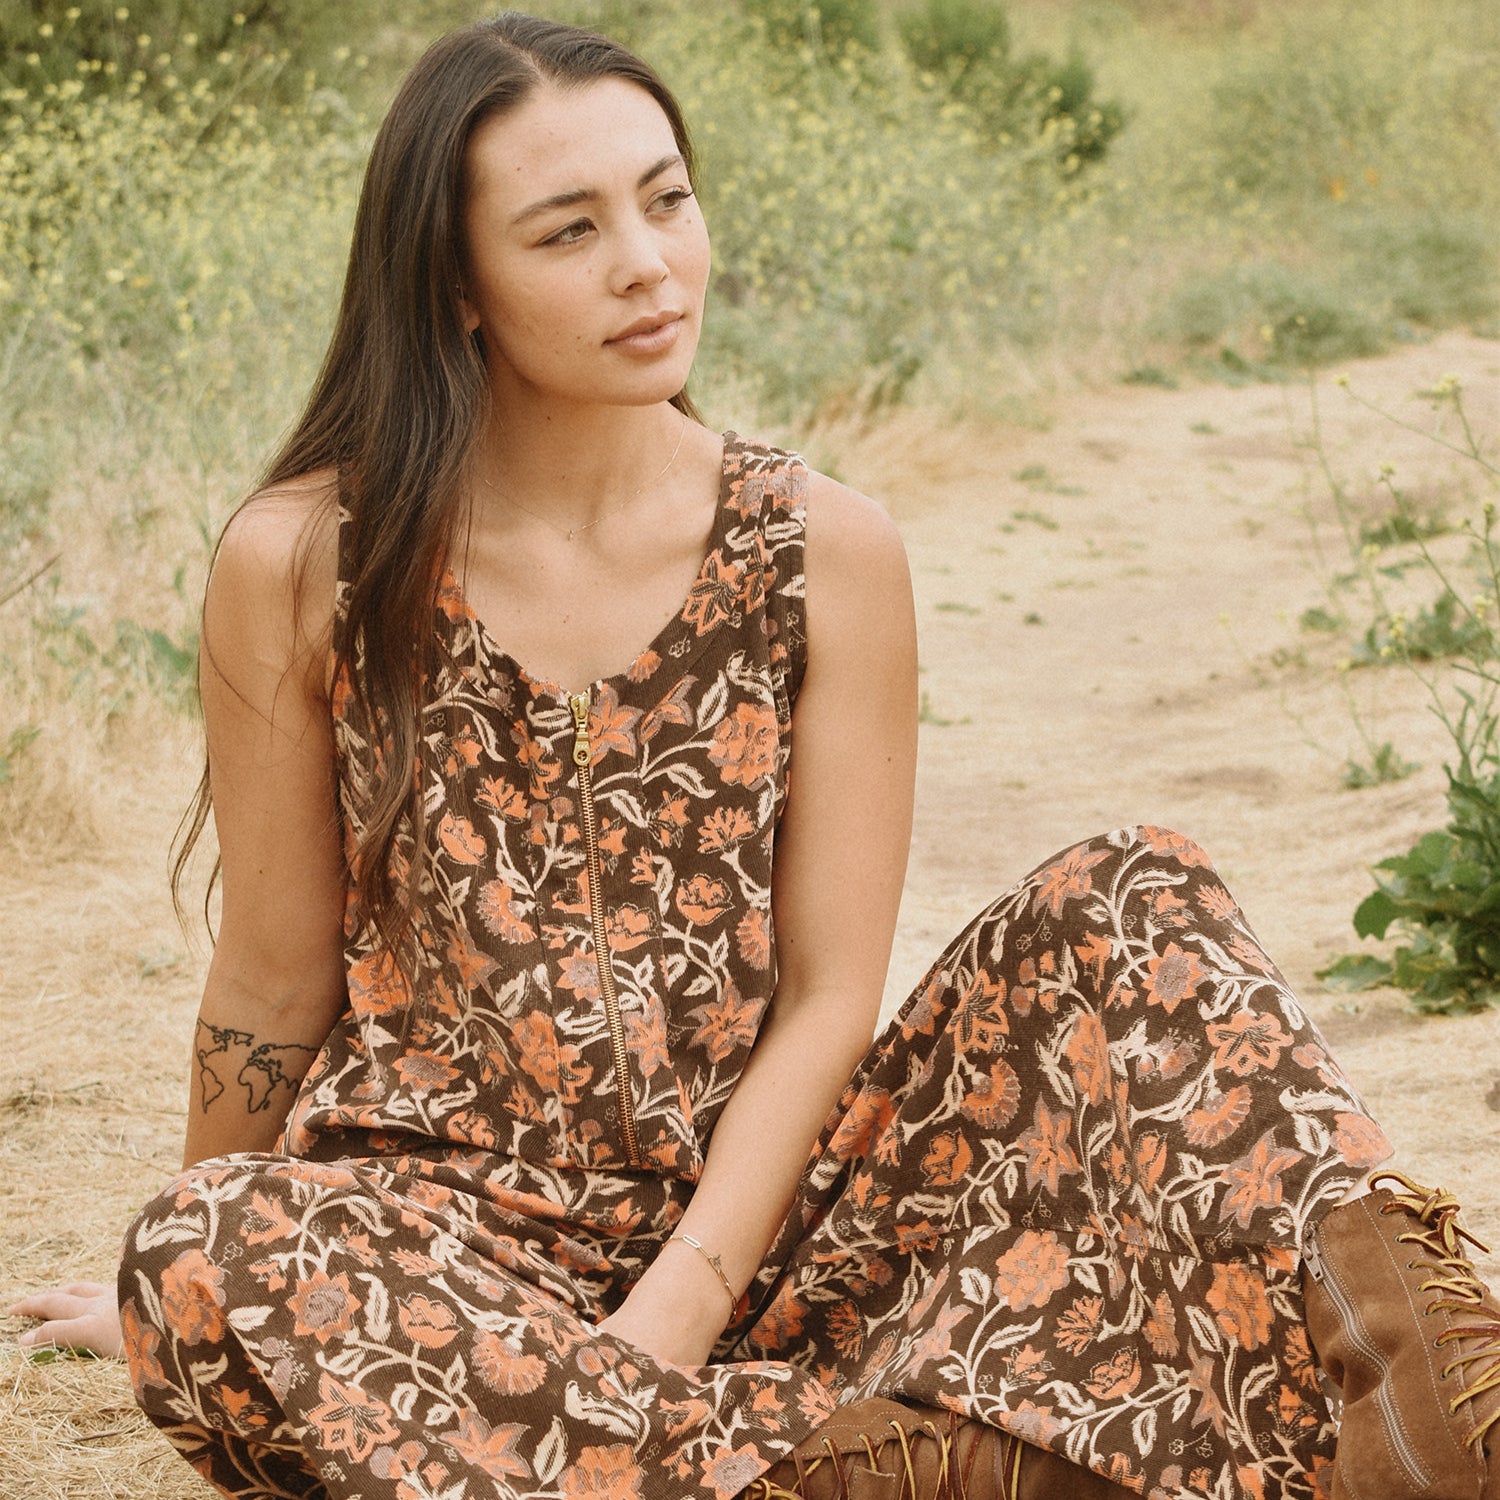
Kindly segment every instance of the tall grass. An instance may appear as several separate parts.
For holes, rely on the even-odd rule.
[[[698,393],[715,417],[752,426],[905,403],[982,411],[1055,383],[1206,365],[1236,379],[1373,348],[1432,326],[1494,319],[1500,143],[1500,15],[1489,0],[1328,0],[1292,5],[1033,4],[1010,12],[1008,54],[1097,71],[1100,97],[1123,101],[1118,135],[1040,95],[997,121],[994,91],[923,66],[912,28],[923,7],[841,6],[843,31],[791,0],[707,8],[675,0],[573,0],[569,15],[622,29],[680,92],[699,136],[716,263]],[[363,157],[392,72],[380,59],[414,57],[423,35],[472,12],[454,0],[423,0],[402,31],[369,31],[371,69],[320,22],[315,70],[213,0],[195,0],[221,32],[147,31],[110,21],[90,44],[51,0],[27,36],[9,14],[0,104],[0,827],[21,830],[86,803],[87,764],[136,716],[187,701],[198,597],[212,536],[304,396],[331,319]]]

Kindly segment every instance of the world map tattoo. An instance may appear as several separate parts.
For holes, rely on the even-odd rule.
[[[225,1027],[219,1027],[198,1019],[194,1049],[200,1089],[200,1108],[205,1112],[235,1082],[245,1088],[248,1112],[257,1114],[270,1108],[279,1090],[295,1091],[318,1049],[297,1044],[258,1043],[253,1033]]]

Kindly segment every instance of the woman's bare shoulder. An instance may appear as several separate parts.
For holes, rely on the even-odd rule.
[[[229,519],[220,540],[209,581],[205,611],[205,628],[233,638],[247,629],[263,648],[275,642],[287,662],[326,645],[331,625],[337,566],[337,475],[326,469],[268,485],[252,494]]]
[[[881,583],[906,582],[910,571],[899,531],[888,512],[875,500],[826,475],[811,470],[807,490],[807,549],[810,569],[853,584],[861,583],[878,588]]]

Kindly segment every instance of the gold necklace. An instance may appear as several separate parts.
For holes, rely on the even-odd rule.
[[[579,535],[592,529],[607,519],[631,506],[646,490],[659,482],[675,464],[685,439],[687,415],[682,413],[677,441],[667,462],[660,471],[637,487],[626,499],[602,513],[592,521],[575,527],[562,527],[544,513],[537,512],[513,497],[505,502],[542,523],[563,537],[570,543]],[[490,481],[484,480],[486,487],[496,494],[501,494]]]

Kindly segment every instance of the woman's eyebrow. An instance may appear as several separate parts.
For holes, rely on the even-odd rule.
[[[513,219],[512,224],[520,224],[550,210],[568,207],[595,200],[600,197],[599,190],[594,188],[580,188],[553,195],[535,202],[519,212]],[[683,164],[683,156],[675,152],[662,158],[646,170],[638,180],[637,187],[641,189],[670,168]]]

